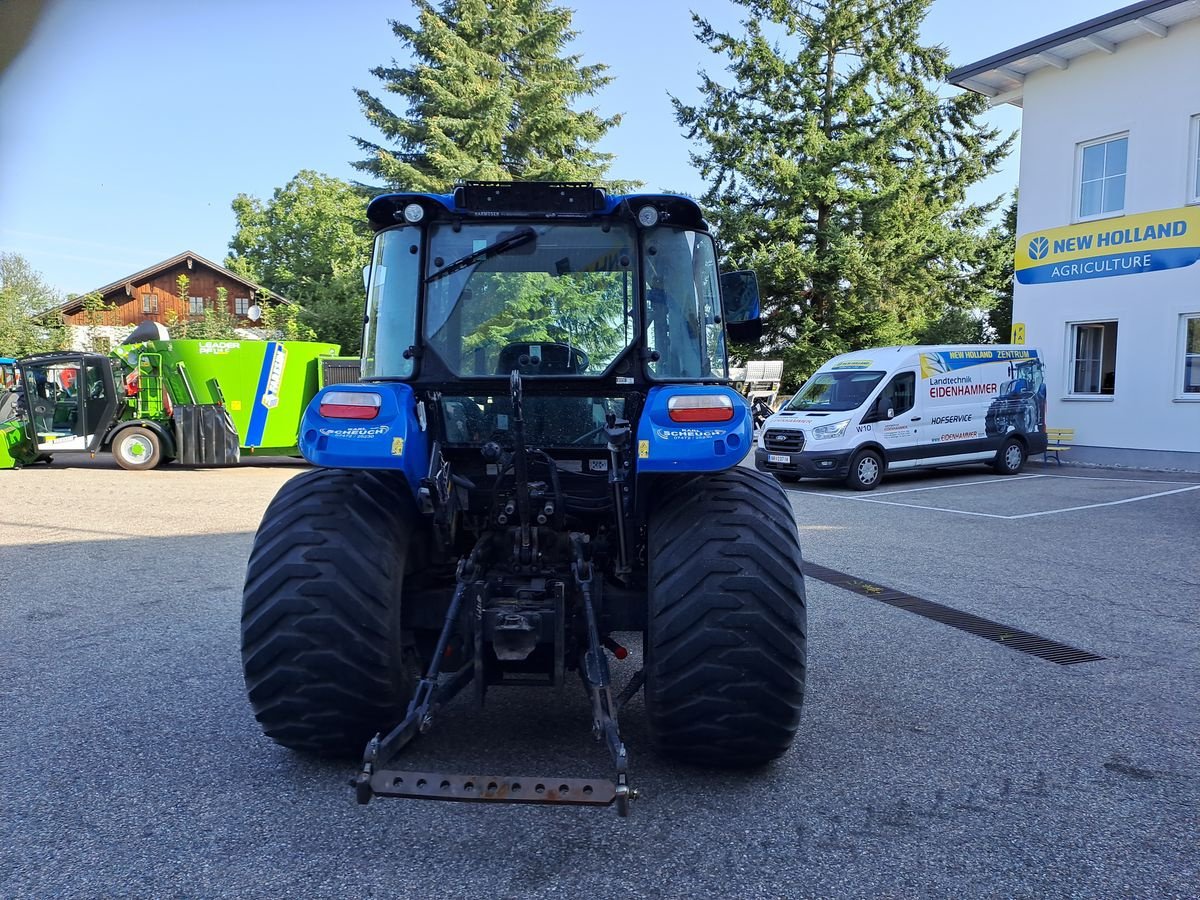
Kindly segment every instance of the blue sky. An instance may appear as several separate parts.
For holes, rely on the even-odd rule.
[[[239,192],[266,198],[303,168],[352,180],[350,161],[361,157],[350,135],[371,136],[352,89],[359,86],[379,95],[381,84],[368,70],[405,54],[386,22],[415,17],[407,0],[48,0],[46,11],[27,48],[0,77],[0,250],[21,253],[51,286],[65,293],[83,293],[188,249],[221,263],[235,229],[230,203]],[[576,51],[586,63],[606,62],[615,81],[592,100],[600,114],[624,113],[624,121],[600,146],[618,156],[612,176],[643,181],[648,188],[700,192],[703,186],[689,162],[690,145],[673,119],[668,93],[689,102],[697,99],[698,69],[719,75],[723,62],[696,41],[688,12],[693,9],[719,27],[736,28],[742,10],[726,0],[559,0],[575,10]],[[935,0],[922,32],[926,41],[949,47],[953,64],[962,65],[1119,7],[1121,0],[1011,0],[1003,5],[967,0]],[[975,195],[979,200],[1009,191],[1017,184],[1017,155]],[[1005,106],[989,112],[989,121],[1008,132],[1020,127],[1019,110]]]

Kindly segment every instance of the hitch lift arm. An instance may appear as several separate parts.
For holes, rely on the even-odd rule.
[[[387,768],[404,747],[432,726],[434,712],[474,679],[484,677],[471,662],[443,679],[439,665],[459,617],[462,602],[479,570],[480,545],[458,566],[457,583],[427,674],[420,680],[403,720],[385,736],[378,734],[367,744],[360,772],[349,781],[360,804],[368,804],[373,796],[472,802],[494,802],[563,805],[616,806],[619,815],[627,816],[637,792],[628,785],[628,754],[620,738],[607,661],[603,651],[592,598],[592,568],[583,555],[582,539],[572,543],[576,559],[572,567],[583,599],[589,645],[581,660],[581,674],[592,701],[594,737],[606,743],[616,769],[616,780],[482,775],[454,775]]]

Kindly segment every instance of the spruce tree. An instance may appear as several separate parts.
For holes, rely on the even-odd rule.
[[[692,157],[707,182],[705,198],[730,263],[758,270],[766,314],[765,350],[787,360],[786,379],[794,385],[830,355],[865,346],[911,342],[950,310],[988,304],[989,296],[979,288],[980,234],[992,206],[967,204],[966,190],[996,169],[1013,142],[976,121],[987,100],[968,91],[945,99],[937,93],[950,69],[945,48],[922,45],[918,32],[931,0],[736,0],[747,12],[741,36],[719,32],[694,15],[698,39],[727,60],[728,84],[701,73],[702,104],[691,106],[674,99],[677,119],[704,148]]]
[[[408,106],[398,114],[365,89],[356,91],[368,121],[383,135],[384,143],[354,138],[369,156],[353,165],[395,189],[440,192],[463,180],[603,180],[613,158],[597,151],[593,147],[620,119],[619,114],[604,119],[592,109],[574,110],[573,103],[593,94],[611,81],[603,64],[581,65],[581,56],[562,54],[577,32],[571,30],[572,11],[545,0],[445,0],[437,7],[429,0],[413,0],[419,16],[416,27],[392,20],[393,32],[411,52],[411,65],[379,66],[372,70],[388,93],[398,95]]]

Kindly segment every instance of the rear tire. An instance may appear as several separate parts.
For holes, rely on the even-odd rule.
[[[877,452],[869,449],[859,452],[851,461],[846,481],[847,485],[857,491],[869,491],[874,489],[878,486],[882,479],[884,469],[882,459]]]
[[[123,429],[112,442],[111,449],[112,454],[119,466],[127,470],[136,471],[144,471],[156,468],[163,459],[162,442],[158,434],[150,429],[138,426]]]
[[[411,636],[401,629],[400,606],[405,571],[410,558],[422,559],[420,520],[407,484],[399,475],[357,470],[316,469],[289,480],[268,506],[256,535],[247,568],[241,625],[243,668],[249,699],[265,734],[288,748],[328,755],[360,755],[374,733],[388,730],[402,719],[420,673]]]
[[[1002,445],[993,464],[994,469],[1001,475],[1014,475],[1020,472],[1026,459],[1026,454],[1024,446],[1019,440],[1010,437]]]
[[[790,746],[800,721],[806,674],[806,607],[800,547],[793,512],[780,485],[769,475],[741,467],[721,474],[676,480],[656,496],[648,531],[649,605],[645,652],[645,701],[651,741],[658,753],[686,762],[723,767],[752,767],[781,756]]]

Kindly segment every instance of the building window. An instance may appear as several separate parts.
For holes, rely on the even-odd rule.
[[[1124,210],[1128,148],[1128,135],[1086,143],[1079,145],[1078,164],[1078,218],[1082,220],[1120,213]]]
[[[147,314],[158,312],[158,294],[142,294],[142,311]]]
[[[1189,203],[1200,203],[1200,114],[1191,118],[1191,133],[1189,163]]]
[[[1181,336],[1180,353],[1181,373],[1180,396],[1192,399],[1200,399],[1200,313],[1181,316]]]
[[[243,316],[247,315],[249,307],[249,298],[243,297],[237,297],[235,300],[235,314]]]
[[[1071,325],[1071,374],[1070,393],[1076,395],[1110,395],[1115,392],[1116,368],[1117,321]]]
[[[200,316],[204,314],[205,309],[204,298],[192,296],[189,299],[189,314],[193,316]]]

